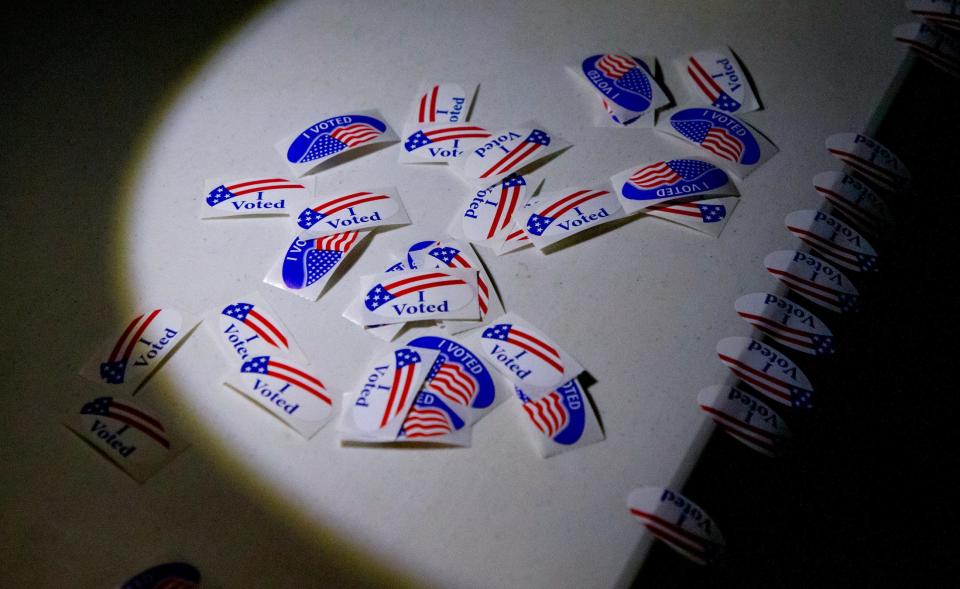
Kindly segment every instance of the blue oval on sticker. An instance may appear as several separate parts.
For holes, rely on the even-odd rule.
[[[697,195],[722,187],[729,182],[729,178],[724,171],[709,163],[693,159],[675,159],[653,163],[637,170],[622,187],[622,194],[625,198],[633,200],[642,200],[661,199],[674,196],[679,198]]]
[[[652,104],[653,91],[648,71],[635,59],[626,55],[604,54],[589,57],[582,62],[582,70],[588,81],[593,85],[609,100],[626,109],[636,112],[646,111]]]
[[[495,385],[492,377],[482,360],[470,350],[453,340],[435,336],[423,336],[410,341],[407,346],[438,350],[440,353],[425,382],[423,389],[433,392],[458,405],[482,409],[490,406],[495,400]]]
[[[363,115],[342,115],[320,121],[304,130],[292,142],[287,151],[287,158],[290,163],[303,163],[323,159],[346,149],[353,148],[376,138],[386,131],[385,123],[375,118]]]
[[[302,240],[296,237],[284,257],[282,268],[282,277],[285,285],[291,289],[299,289],[304,288],[319,280],[337,266],[342,258],[357,240],[359,232],[353,231],[307,240]]]
[[[569,445],[575,444],[583,434],[585,426],[585,408],[586,400],[576,378],[575,378],[538,399],[532,399],[518,388],[514,388],[528,417],[541,432],[558,444]]]
[[[761,154],[759,143],[745,124],[734,117],[722,111],[710,108],[688,108],[674,113],[670,118],[670,125],[684,137],[722,159],[744,165],[752,165],[758,162]]]

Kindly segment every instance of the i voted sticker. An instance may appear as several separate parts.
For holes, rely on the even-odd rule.
[[[735,301],[735,309],[738,314],[757,329],[783,345],[805,353],[817,356],[831,355],[835,352],[833,332],[819,318],[801,306],[785,298],[769,293],[753,293],[742,296]]]
[[[349,231],[372,229],[376,227],[409,224],[409,218],[394,186],[371,189],[332,193],[310,198],[294,220],[302,240]]]
[[[463,237],[471,242],[496,248],[513,228],[514,216],[526,200],[527,182],[523,176],[514,174],[506,178],[501,182],[475,192],[460,213],[455,223],[459,224]]]
[[[125,396],[101,396],[87,400],[65,416],[62,423],[139,482],[143,482],[170,461],[187,446],[180,432],[176,431],[171,420],[159,407],[141,399],[133,400]]]
[[[407,127],[403,134],[403,143],[399,158],[400,163],[448,163],[464,156],[470,147],[491,137],[491,132],[480,126],[464,123],[440,123],[434,124]]]
[[[397,437],[397,442],[424,442],[437,443],[460,446],[469,446],[470,436],[456,435],[462,432],[468,434],[470,430],[467,425],[447,401],[436,394],[422,389],[417,395],[413,405],[407,413]]]
[[[468,181],[488,185],[498,182],[509,175],[520,171],[533,162],[567,147],[570,144],[545,129],[536,127],[522,127],[494,131],[489,139],[473,146],[463,159],[462,173]]]
[[[183,562],[172,562],[152,567],[134,576],[121,585],[119,589],[194,589],[200,586],[201,574],[194,566]]]
[[[721,429],[735,439],[766,456],[772,457],[777,455],[782,448],[784,442],[790,435],[783,419],[776,411],[752,395],[737,388],[715,385],[702,389],[698,396],[698,403],[702,411],[708,414]]]
[[[672,201],[656,205],[644,210],[644,214],[652,217],[661,218],[685,226],[717,238],[729,220],[739,201],[739,197],[735,196],[724,197],[692,201]]]
[[[81,369],[81,376],[92,382],[104,385],[114,394],[134,394],[144,382],[182,342],[197,324],[198,320],[175,309],[158,309],[138,314],[117,331],[118,335],[102,345],[100,351]]]
[[[638,212],[662,203],[684,199],[698,200],[702,197],[739,194],[726,172],[714,165],[703,160],[691,158],[652,162],[629,168],[613,176],[611,182],[618,192],[618,196],[624,209],[628,213]]]
[[[310,192],[313,183],[308,180],[291,180],[281,177],[269,176],[207,179],[205,183],[205,195],[200,204],[200,218],[211,218],[258,215],[288,215],[291,207],[291,201],[302,198]]]
[[[757,110],[760,106],[742,65],[729,48],[725,48],[696,52],[686,57],[681,66],[685,73],[684,80],[695,101],[706,103],[720,110],[731,113],[742,113]]]
[[[282,257],[278,260],[265,277],[264,282],[310,300],[316,300],[319,296],[336,269],[355,246],[369,235],[370,231],[351,231],[312,239],[295,238]]]
[[[398,139],[394,133],[376,111],[361,111],[354,113],[348,113],[323,119],[313,124],[294,135],[276,144],[277,151],[282,155],[289,166],[298,176],[302,176],[321,163],[345,152],[359,147]]]
[[[410,341],[407,345],[413,348],[422,348],[438,351],[438,357],[426,379],[422,389],[436,395],[468,425],[473,424],[494,407],[498,400],[496,383],[484,360],[480,356],[459,342],[448,338],[436,336],[421,336]]]
[[[892,216],[884,201],[869,187],[864,183],[850,175],[840,172],[831,171],[818,174],[813,178],[814,187],[826,200],[858,229],[876,235],[886,226],[892,222]]]
[[[519,401],[537,449],[542,458],[546,458],[579,447],[604,440],[604,435],[591,405],[578,379],[574,378],[551,391],[536,395],[529,395],[519,388],[515,388],[516,396]]]
[[[955,77],[960,77],[960,44],[952,34],[936,29],[947,24],[955,25],[955,20],[944,18],[938,18],[937,27],[924,23],[910,23],[894,27],[893,34],[897,41],[906,45],[912,52],[939,69]]]
[[[746,123],[723,111],[707,107],[679,108],[657,123],[656,129],[694,144],[704,150],[705,155],[713,160],[720,166],[743,179],[777,152],[777,148],[755,129]]]
[[[291,357],[306,363],[306,358],[289,330],[259,293],[250,293],[208,313],[205,322],[228,362],[236,363],[246,362],[256,356],[273,355]]]
[[[327,390],[323,382],[304,367],[284,358],[260,356],[252,358],[227,372],[224,382],[262,407],[305,437],[310,438],[329,420],[333,411],[333,397]]]
[[[362,326],[365,332],[387,342],[392,341],[404,329],[405,324],[401,323],[364,326],[362,315],[361,306],[357,304],[350,304],[341,315],[353,323]],[[408,269],[403,262],[395,262],[385,269],[384,272],[400,272]]]
[[[807,299],[832,311],[842,313],[856,310],[859,304],[859,294],[857,289],[842,272],[813,254],[794,250],[780,250],[768,254],[764,260],[764,265],[769,273],[793,291]]]
[[[875,140],[865,135],[857,133],[842,133],[829,136],[826,141],[826,149],[856,173],[875,185],[885,190],[895,190],[906,184],[910,179],[910,174],[906,167],[893,152]]]
[[[748,337],[727,337],[717,343],[716,350],[718,357],[731,371],[739,379],[767,397],[788,407],[808,409],[813,407],[813,388],[808,378],[794,362],[777,349]]]
[[[624,52],[593,55],[581,61],[580,70],[588,85],[598,94],[605,109],[615,123],[622,125],[628,125],[634,123],[646,114],[652,112],[667,102],[667,98],[652,74],[652,66],[653,60],[632,56]]]
[[[879,271],[877,252],[864,236],[835,217],[824,212],[811,210],[801,210],[789,213],[785,219],[785,226],[794,235],[828,260],[844,268],[859,272]]]
[[[630,514],[642,523],[646,529],[677,552],[696,563],[704,565],[716,560],[722,552],[725,545],[724,539],[717,525],[702,508],[685,496],[670,489],[658,487],[642,487],[632,491],[627,498],[627,503]]]
[[[960,0],[906,0],[906,7],[913,14],[934,25],[955,31],[960,31]]]
[[[485,359],[511,382],[533,396],[540,392],[552,390],[581,373],[584,368],[550,338],[515,314],[508,313],[497,319],[494,325],[472,334],[473,347],[482,350]]]
[[[477,88],[476,84],[464,84],[449,82],[444,82],[433,84],[429,84],[421,90],[415,103],[413,121],[418,124],[447,123],[461,123],[467,120],[472,100]]]
[[[584,231],[626,216],[616,195],[606,186],[584,188],[569,188],[558,192],[535,197],[529,201],[530,206],[522,216],[523,228],[534,245],[538,248],[543,248]]]
[[[373,362],[365,371],[359,390],[345,407],[340,426],[343,441],[378,442],[392,442],[396,440],[405,419],[428,373],[437,359],[438,351],[421,348],[399,347]]]
[[[478,319],[480,315],[478,299],[477,270],[445,269],[411,270],[364,277],[361,282],[361,315],[364,325],[399,323],[429,319]]]

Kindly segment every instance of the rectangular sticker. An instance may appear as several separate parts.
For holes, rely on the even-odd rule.
[[[411,222],[395,187],[382,187],[359,190],[318,191],[318,195],[312,195],[297,201],[298,207],[295,212],[294,222],[302,240],[351,231],[367,230],[383,226],[405,225]]]
[[[366,276],[361,279],[361,293],[351,306],[357,309],[364,325],[403,323],[428,319],[479,319],[480,315],[478,296],[477,271],[447,268],[403,271]]]
[[[306,357],[290,331],[259,293],[252,292],[244,296],[230,301],[224,305],[208,312],[205,317],[205,324],[228,362],[236,364],[245,362],[256,356],[286,356],[306,364]]]
[[[276,175],[263,175],[238,178],[222,178],[206,179],[203,197],[199,202],[199,218],[212,218],[247,216],[288,215],[293,207],[292,203],[312,193],[313,179],[305,179],[293,180]]]
[[[580,447],[600,441],[605,437],[592,406],[578,379],[574,378],[549,392],[536,395],[529,395],[519,388],[515,389],[516,397],[520,404],[530,438],[541,457],[546,458]]]
[[[477,141],[467,152],[457,167],[460,174],[471,184],[487,186],[498,182],[514,173],[521,173],[528,166],[534,162],[568,147],[570,143],[536,123],[528,123],[527,125],[492,131],[490,139]]]
[[[611,190],[609,185],[605,184],[587,188],[571,188],[535,197],[529,200],[522,216],[523,228],[530,240],[536,247],[541,249],[581,232],[624,217],[625,213],[617,197]]]
[[[400,153],[398,161],[406,164],[429,163],[450,163],[463,157],[471,147],[490,138],[491,132],[482,127],[469,123],[438,123],[436,124],[421,124],[406,127],[403,132]]]
[[[671,201],[643,210],[646,215],[667,220],[685,226],[714,237],[718,237],[729,220],[739,201],[739,197],[735,196],[687,201]]]
[[[295,237],[283,256],[278,259],[265,278],[266,283],[314,302],[318,298],[337,268],[355,246],[369,235],[370,231],[351,231],[338,234],[304,240],[299,237]]]
[[[408,124],[420,125],[435,124],[455,124],[467,122],[472,104],[478,88],[477,83],[447,82],[428,83],[421,86],[411,112]]]

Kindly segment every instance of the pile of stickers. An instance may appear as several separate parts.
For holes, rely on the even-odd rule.
[[[911,53],[920,57],[939,69],[955,77],[960,77],[960,0],[906,0],[906,7],[922,21],[896,26],[893,31],[894,38],[908,47]]]

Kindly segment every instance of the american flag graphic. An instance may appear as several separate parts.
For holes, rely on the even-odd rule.
[[[543,434],[552,438],[565,428],[569,420],[569,415],[563,403],[561,396],[556,390],[536,400],[527,399],[522,406],[530,420]]]
[[[654,211],[674,215],[697,218],[704,223],[713,223],[722,221],[726,216],[726,207],[723,205],[719,205],[684,202],[676,202],[649,207],[648,211]]]
[[[778,440],[776,435],[746,422],[730,414],[708,405],[700,404],[701,409],[712,417],[717,424],[728,434],[767,455],[772,456],[776,454]]]
[[[636,508],[630,508],[631,514],[640,519],[648,530],[655,536],[701,564],[706,564],[711,558],[711,545],[704,539],[686,530],[680,525],[669,521],[653,513]]]
[[[529,161],[530,156],[540,149],[549,145],[551,141],[550,136],[545,132],[540,130],[534,129],[530,134],[479,176],[482,179],[491,176],[497,176],[506,174],[517,167],[522,163]]]
[[[824,196],[826,200],[859,228],[863,229],[876,236],[879,230],[885,223],[885,218],[877,211],[871,207],[870,208],[859,206],[855,203],[847,199],[841,194],[825,186],[815,185],[815,189]],[[869,202],[866,198],[863,202]]]
[[[289,350],[289,344],[287,338],[275,323],[255,309],[253,304],[242,302],[238,302],[223,308],[222,314],[241,322],[253,331],[267,343],[272,346],[282,350]]]
[[[895,173],[885,168],[866,159],[846,151],[834,148],[828,148],[828,151],[839,159],[851,168],[863,178],[886,190],[894,190],[903,182],[902,178]]]
[[[672,126],[682,135],[724,160],[739,163],[745,149],[744,145],[739,139],[724,128],[712,125],[709,121],[701,120],[676,120],[671,122]]]
[[[465,281],[442,272],[433,272],[404,278],[385,284],[378,284],[369,290],[365,298],[365,305],[368,310],[373,311],[390,301],[408,294],[419,292],[435,288],[454,285],[466,285]]]
[[[464,139],[478,139],[487,138],[491,136],[490,132],[478,126],[462,125],[456,124],[427,130],[419,130],[409,136],[404,143],[404,147],[406,151],[411,152],[426,145],[448,141],[456,141]]]
[[[158,420],[133,406],[115,401],[112,397],[101,397],[85,404],[79,413],[84,414],[100,416],[116,420],[143,433],[165,448],[170,448],[170,443],[166,436],[165,428]]]
[[[269,178],[263,179],[251,180],[229,185],[230,186],[221,185],[209,192],[206,201],[208,205],[212,207],[224,201],[251,193],[285,189],[302,189],[304,186],[286,179],[280,178]]]
[[[538,213],[531,214],[527,221],[526,226],[528,232],[534,235],[542,235],[550,225],[568,211],[589,201],[609,194],[609,191],[601,190],[597,191],[589,189],[585,190],[579,190],[555,200],[548,206]]]
[[[437,122],[438,118],[442,120],[449,118],[449,116],[445,117],[442,115],[449,115],[449,113],[438,108],[438,102],[440,95],[441,85],[435,85],[420,97],[417,119],[417,123],[432,123]],[[466,98],[463,94],[463,89],[454,84],[443,84],[444,87],[455,96],[454,102],[462,95],[465,107]],[[463,115],[467,114],[464,110]]]
[[[718,352],[719,359],[741,380],[772,399],[785,405],[797,408],[808,409],[813,407],[812,401],[813,391],[799,387],[755,368],[737,358]]]
[[[343,257],[358,240],[359,232],[353,231],[307,240],[301,252],[295,252],[289,250],[283,264],[282,273],[284,283],[288,288],[295,289],[304,288],[316,282],[336,267]]]
[[[243,363],[241,367],[241,373],[265,375],[282,381],[318,398],[330,406],[333,402],[327,394],[325,386],[320,380],[296,367],[267,356],[260,356]]]
[[[125,371],[134,347],[145,331],[161,311],[161,309],[156,309],[147,315],[139,315],[131,321],[115,344],[107,361],[100,364],[100,376],[107,384],[123,384],[125,376]]]
[[[525,179],[521,176],[514,174],[505,179],[500,185],[500,197],[496,207],[495,213],[488,230],[486,238],[489,239],[493,238],[496,233],[508,227],[511,223],[518,204],[522,187],[526,185]]]
[[[447,246],[445,247],[438,247],[429,251],[427,254],[439,260],[448,267],[455,268],[472,269],[473,267],[457,248]],[[482,319],[486,314],[488,308],[489,288],[483,279],[482,273],[478,273],[478,301]]]
[[[638,62],[630,56],[610,54],[605,54],[596,62],[595,67],[607,77],[616,81],[617,86],[642,96],[649,100],[652,96],[652,89],[649,79]]]
[[[530,353],[545,362],[559,373],[563,374],[564,368],[560,354],[557,349],[531,333],[526,332],[511,324],[498,324],[484,330],[481,338],[500,340],[514,345]]]
[[[403,423],[401,436],[413,439],[418,438],[442,436],[453,432],[454,428],[449,414],[439,408],[414,406],[410,409]]]
[[[729,112],[734,112],[739,109],[742,105],[726,93],[723,90],[695,58],[696,57],[690,56],[687,71],[691,78],[715,108]]]
[[[298,217],[298,225],[304,229],[308,229],[325,218],[344,210],[370,202],[374,202],[384,200],[389,200],[390,196],[382,194],[376,194],[368,192],[356,192],[347,195],[335,197],[317,205],[317,206],[303,210]]]
[[[767,317],[745,311],[738,311],[739,315],[763,333],[784,344],[809,354],[820,356],[834,353],[834,339],[832,335],[811,333],[803,330],[788,326]]]
[[[405,406],[408,397],[418,384],[414,382],[414,375],[421,360],[420,354],[405,347],[395,351],[395,365],[393,378],[389,395],[380,424],[383,429],[390,420],[400,414]]]
[[[529,241],[529,237],[522,229],[518,229],[510,233],[506,238],[505,242],[525,242]]]
[[[807,279],[787,270],[774,267],[767,266],[767,271],[791,289],[810,300],[836,312],[850,312],[857,308],[859,297],[854,293],[830,287],[812,280]]]
[[[857,271],[877,271],[877,256],[842,246],[829,239],[818,234],[808,228],[787,225],[787,229],[801,240],[826,258],[844,267]]]
[[[342,127],[338,127],[329,133],[322,134],[317,137],[297,163],[304,163],[328,157],[343,150],[356,147],[380,136],[381,131],[366,123],[354,123]]]
[[[667,161],[661,161],[643,167],[634,172],[629,179],[631,183],[639,188],[647,190],[667,185],[672,185],[682,180],[694,181],[709,171],[716,169],[713,165],[699,160],[683,159],[676,159]]]
[[[475,378],[458,363],[450,361],[442,355],[431,369],[431,373],[427,377],[424,389],[438,394],[444,398],[460,406],[470,407],[479,390],[479,385]]]

